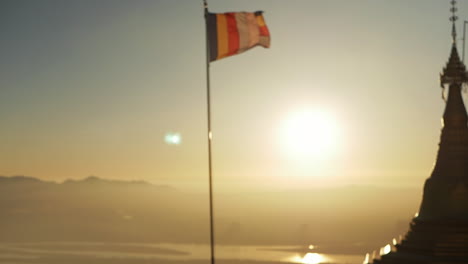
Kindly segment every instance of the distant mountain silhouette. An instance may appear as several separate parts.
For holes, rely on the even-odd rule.
[[[41,180],[31,177],[21,176],[5,177],[0,175],[0,242],[29,242],[62,241],[143,243],[169,242],[209,243],[208,193],[186,193],[169,186],[160,186],[142,181],[126,181],[103,179],[93,176],[78,180],[68,180],[62,183]],[[406,231],[407,226],[401,224],[414,216],[420,201],[420,189],[382,188],[371,186],[347,186],[343,187],[277,192],[240,193],[215,193],[215,223],[217,243],[230,244],[318,244],[321,251],[363,253],[388,243],[381,238],[396,237]],[[389,230],[385,235],[381,230]]]
[[[188,237],[197,241],[201,240],[188,234],[177,235],[178,226],[174,226],[174,218],[179,218],[188,211],[185,206],[199,207],[204,206],[185,198],[174,188],[167,186],[158,186],[142,181],[122,181],[101,179],[95,176],[91,176],[82,180],[68,180],[62,183],[44,181],[30,177],[21,176],[5,177],[0,175],[0,225],[1,231],[0,242],[67,241],[98,241],[131,242],[186,241]]]
[[[14,176],[10,177],[2,176],[0,174],[0,183],[9,183],[28,182],[36,182],[34,183],[40,182],[44,182],[34,177],[25,176],[19,175],[21,176]]]
[[[166,188],[167,189],[175,189],[166,185],[152,185],[152,184],[145,181],[131,181],[115,180],[103,179],[96,176],[90,176],[81,180],[77,180],[69,179],[63,182],[63,184],[103,184],[124,185],[149,185],[162,189]],[[37,180],[37,179],[29,177],[25,178],[29,178]],[[18,177],[23,177],[21,176],[15,176]]]

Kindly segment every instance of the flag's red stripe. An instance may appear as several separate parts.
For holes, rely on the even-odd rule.
[[[226,17],[228,36],[228,56],[235,54],[236,54],[239,49],[239,34],[236,21],[235,13],[226,13]]]
[[[261,37],[262,36],[270,36],[268,29],[266,26],[261,26],[262,27],[259,27]]]

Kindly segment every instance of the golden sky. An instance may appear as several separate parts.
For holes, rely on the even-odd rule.
[[[243,54],[211,63],[212,114],[214,178],[218,186],[246,188],[303,188],[311,186],[352,184],[420,185],[430,174],[437,150],[444,104],[440,96],[438,77],[448,58],[450,44],[449,1],[431,0],[366,0],[341,1],[219,0],[209,2],[210,12],[262,10],[272,36],[271,49],[255,48]],[[25,175],[56,181],[93,175],[105,178],[142,180],[184,186],[205,186],[207,179],[205,31],[201,1],[7,1],[0,11],[0,118],[2,126],[0,133],[0,175]],[[284,125],[303,109],[321,112],[335,125],[332,155],[325,157],[310,156],[294,157],[284,142],[297,134],[284,131]],[[468,5],[460,1],[458,31],[462,35],[462,21],[468,14]],[[178,133],[182,137],[179,145],[168,145],[164,140],[166,133]],[[324,126],[305,127],[312,132]],[[318,133],[319,142],[325,140],[324,134]],[[304,141],[308,140],[304,133],[299,133]]]

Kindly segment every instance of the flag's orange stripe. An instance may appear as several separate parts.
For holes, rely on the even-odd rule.
[[[238,51],[239,47],[239,34],[236,21],[235,13],[226,13],[226,17],[228,34],[228,56],[235,54]]]
[[[228,36],[227,23],[225,14],[217,14],[217,27],[218,47],[218,54],[217,59],[220,59],[228,55]]]

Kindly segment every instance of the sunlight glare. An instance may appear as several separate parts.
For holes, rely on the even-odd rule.
[[[318,264],[324,261],[324,259],[321,254],[315,253],[308,253],[302,258],[301,263],[306,264]]]
[[[324,159],[337,151],[338,129],[335,119],[330,114],[325,111],[315,110],[306,110],[304,111],[296,112],[287,119],[284,125],[282,136],[287,153],[292,155],[297,158],[307,158]]]
[[[369,256],[370,258],[369,253],[367,253],[363,262],[363,264],[368,264],[369,262]]]
[[[387,254],[391,252],[391,246],[392,245],[388,244],[387,245],[381,248],[380,251],[380,256],[386,255]]]

